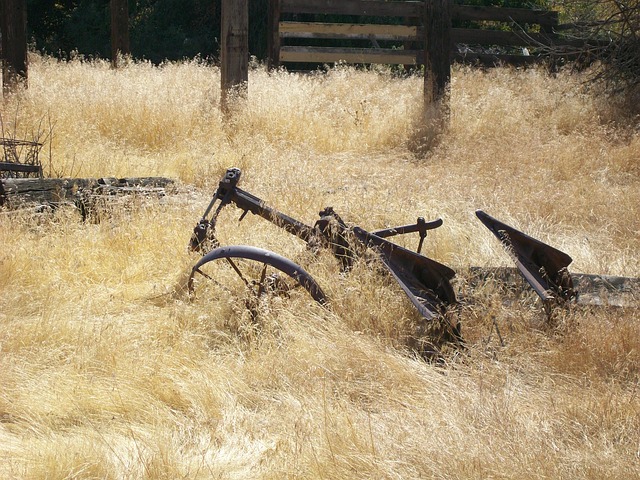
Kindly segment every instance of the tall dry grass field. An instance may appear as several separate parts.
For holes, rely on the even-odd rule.
[[[425,363],[412,349],[423,326],[395,284],[362,262],[344,276],[330,255],[311,256],[297,239],[252,216],[238,224],[239,211],[223,211],[217,232],[224,244],[249,244],[271,249],[304,264],[332,299],[332,310],[320,308],[302,294],[273,305],[254,322],[233,295],[201,296],[190,302],[177,288],[198,257],[185,248],[192,229],[226,167],[243,168],[242,187],[296,218],[312,224],[321,208],[331,205],[349,222],[369,230],[412,222],[418,216],[443,218],[444,226],[428,235],[424,253],[462,273],[455,287],[461,296],[467,294],[463,273],[466,267],[511,264],[498,242],[473,215],[478,208],[572,255],[571,272],[640,276],[640,130],[619,118],[609,101],[585,93],[579,78],[562,74],[552,77],[540,70],[453,71],[450,129],[428,151],[418,150],[422,79],[342,68],[315,75],[269,74],[259,66],[250,70],[249,100],[226,122],[219,113],[219,69],[196,61],[159,66],[133,62],[116,72],[103,62],[75,60],[64,64],[35,55],[31,60],[29,88],[3,100],[3,134],[46,141],[41,156],[47,175],[80,177],[165,175],[179,180],[179,192],[159,200],[138,198],[105,207],[101,223],[83,223],[72,206],[41,215],[29,211],[0,211],[0,323],[0,477],[25,479],[294,478],[483,478],[640,479],[640,321],[637,309],[576,308],[558,313],[555,327],[547,327],[540,303],[532,296],[510,297],[489,282],[476,292],[459,314],[469,349],[443,366]],[[413,249],[418,239],[405,239]]]

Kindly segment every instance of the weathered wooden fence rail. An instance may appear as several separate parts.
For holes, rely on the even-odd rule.
[[[292,39],[319,40],[350,40],[371,42],[375,45],[379,41],[419,42],[424,46],[424,30],[420,28],[424,11],[424,2],[409,1],[405,2],[387,2],[360,0],[333,1],[329,0],[271,0],[270,23],[271,27],[269,53],[270,65],[275,66],[286,62],[326,63],[342,61],[356,63],[418,64],[420,51],[416,50],[400,50],[396,48],[354,48],[295,45],[284,45]],[[324,17],[339,16],[369,16],[388,19],[388,24],[361,23],[339,23],[324,21]],[[283,20],[282,17],[288,18],[305,15],[314,17],[312,21]]]
[[[473,51],[463,46],[471,45],[485,47],[517,47],[542,48],[546,50],[560,43],[566,44],[568,42],[555,33],[559,25],[558,12],[517,8],[495,7],[464,5],[455,4],[452,8],[452,25],[451,30],[452,44],[452,60],[463,63],[478,63],[488,66],[499,64],[510,64],[515,65],[535,62],[545,58],[545,55],[535,55],[519,54],[500,52],[485,53],[481,51]],[[452,26],[463,22],[489,22],[494,26],[500,26],[500,29],[478,28],[457,28]]]
[[[272,0],[271,20],[270,45],[269,54],[272,65],[288,62],[322,63],[344,61],[350,63],[417,64],[419,50],[400,50],[396,48],[355,48],[290,45],[283,45],[283,40],[298,39],[347,40],[366,41],[374,43],[382,41],[419,42],[424,45],[424,30],[420,28],[424,11],[424,2],[409,1],[405,2],[387,2],[360,0],[333,1],[329,0]],[[304,15],[323,16],[368,16],[389,19],[389,24],[362,23],[333,23],[320,20],[306,21],[280,21],[283,15],[287,17]]]
[[[489,54],[467,48],[458,48],[459,45],[510,47],[550,47],[561,40],[555,32],[559,24],[558,12],[513,8],[460,5],[447,1],[401,1],[387,2],[367,0],[272,0],[270,9],[269,64],[275,66],[285,63],[332,63],[341,61],[346,63],[423,65],[428,57],[429,35],[435,21],[437,28],[449,31],[434,34],[438,38],[449,38],[440,55],[448,56],[449,61],[492,63],[522,63],[535,61],[538,57],[497,51]],[[494,28],[453,28],[453,25],[471,22],[489,24]],[[328,41],[342,41],[361,42],[369,46],[351,47],[331,45]],[[339,23],[331,20],[339,16],[351,16],[353,21]],[[443,20],[430,18],[434,15],[444,15]],[[378,23],[384,18],[386,23]]]

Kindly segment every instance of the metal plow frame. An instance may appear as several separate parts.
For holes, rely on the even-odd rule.
[[[216,249],[207,254],[206,244],[218,247],[215,231],[218,215],[225,206],[232,204],[242,211],[240,221],[250,212],[268,221],[303,240],[311,248],[328,247],[341,263],[343,271],[349,271],[358,252],[369,249],[375,252],[421,316],[428,322],[439,322],[449,330],[449,341],[463,345],[459,322],[450,317],[451,307],[457,304],[456,294],[450,282],[456,275],[454,270],[420,253],[427,231],[443,225],[441,218],[427,223],[421,216],[412,224],[369,232],[357,226],[348,226],[330,206],[319,212],[320,218],[312,227],[269,206],[261,199],[237,187],[242,171],[231,167],[220,181],[211,201],[193,232],[189,247],[206,255],[193,267],[192,278],[203,264],[226,255],[253,259],[270,265],[292,277],[307,290],[316,301],[326,304],[328,300],[313,278],[299,266],[278,254],[254,247],[236,246]],[[546,312],[550,315],[554,307],[574,303],[630,306],[640,287],[640,279],[579,274],[571,275],[567,269],[573,260],[569,255],[502,222],[481,210],[476,210],[476,216],[499,240],[514,260],[517,271],[541,298]],[[388,240],[391,236],[418,232],[420,238],[416,253]],[[513,274],[513,269],[502,269],[505,278]],[[615,301],[622,293],[626,300]]]

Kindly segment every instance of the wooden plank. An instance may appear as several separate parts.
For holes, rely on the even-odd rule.
[[[127,194],[146,193],[158,193],[158,189],[166,189],[174,186],[174,180],[164,177],[133,177],[129,178],[95,178],[91,179],[71,178],[37,178],[27,179],[9,178],[0,180],[1,189],[4,193],[0,199],[0,203],[10,208],[23,206],[27,204],[44,204],[75,203],[77,198],[76,193],[87,189],[97,194],[106,192],[110,194],[117,193]]]
[[[280,62],[287,62],[314,63],[335,63],[340,62],[370,64],[372,63],[389,64],[403,64],[412,65],[419,64],[423,55],[421,51],[415,50],[401,50],[387,49],[345,48],[312,47],[290,46],[282,46],[280,52]]]
[[[281,13],[298,13],[344,15],[371,16],[422,17],[424,6],[424,1],[408,1],[404,2],[398,1],[391,2],[364,0],[281,0]]]
[[[636,308],[640,306],[640,278],[632,277],[622,277],[591,274],[583,274],[571,273],[571,278],[579,297],[575,300],[578,305],[593,306],[625,307]],[[530,286],[516,267],[481,267],[471,266],[457,273],[466,280],[468,288],[472,291],[484,285],[489,281],[515,295],[527,294],[532,291]]]
[[[460,5],[456,4],[452,6],[452,20],[459,21],[487,21],[514,22],[520,24],[537,24],[548,27],[552,27],[558,24],[558,11],[542,11],[538,10],[487,6]]]
[[[469,53],[463,53],[457,52],[453,54],[453,61],[457,63],[472,65],[480,65],[486,67],[495,67],[503,64],[506,65],[520,66],[529,65],[542,62],[548,59],[547,57],[505,54],[491,54]]]
[[[574,285],[579,294],[577,300],[578,304],[585,305],[597,305],[623,307],[640,307],[640,278],[611,276],[588,274],[571,274]]]
[[[423,32],[423,28],[416,26],[392,25],[365,24],[329,23],[309,22],[280,22],[280,38],[305,38],[328,39],[348,39],[365,40],[373,38],[377,40],[410,41],[415,41],[422,40]]]
[[[526,33],[493,30],[465,29],[451,28],[451,34],[453,43],[489,45],[512,46],[553,45],[557,39],[557,36],[550,34],[524,34]]]
[[[35,165],[19,163],[11,162],[0,162],[0,171],[28,172],[29,173],[37,173],[41,172],[42,168],[40,165]]]

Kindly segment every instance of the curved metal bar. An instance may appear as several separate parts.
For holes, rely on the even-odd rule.
[[[288,259],[274,252],[256,247],[244,245],[236,245],[232,246],[227,246],[214,249],[200,259],[193,267],[189,280],[189,290],[192,291],[194,274],[198,272],[201,266],[212,261],[223,258],[242,258],[252,260],[266,264],[286,274],[297,282],[307,290],[314,300],[323,305],[327,303],[327,299],[324,293],[313,277],[300,266]]]

